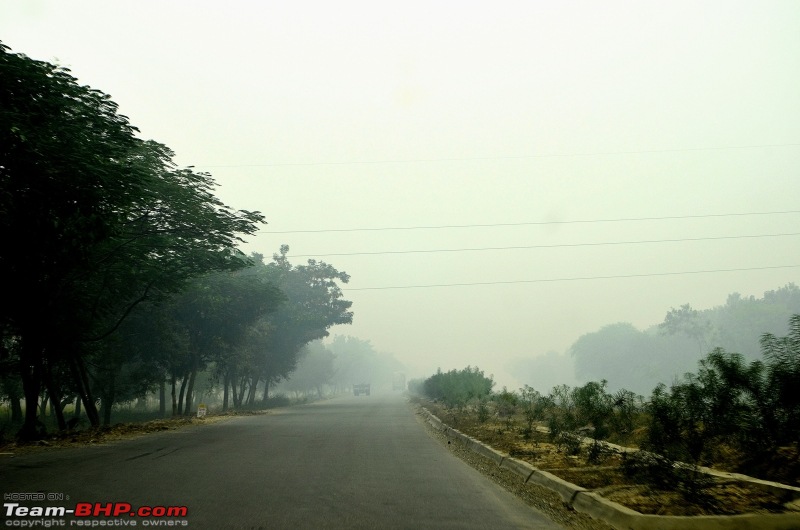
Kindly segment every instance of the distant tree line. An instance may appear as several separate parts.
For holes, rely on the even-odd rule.
[[[343,299],[337,282],[347,283],[349,277],[326,263],[289,264],[284,246],[269,264],[256,254],[249,258],[236,248],[242,236],[253,234],[264,218],[259,212],[230,209],[213,195],[215,184],[210,175],[176,167],[168,147],[138,138],[135,129],[106,94],[82,85],[63,68],[17,54],[0,44],[0,269],[5,284],[0,302],[0,397],[10,402],[13,420],[23,423],[18,435],[27,440],[41,435],[38,416],[49,403],[61,430],[68,428],[64,407],[75,401],[77,413],[82,409],[92,425],[109,422],[112,405],[158,388],[170,387],[173,414],[189,414],[198,373],[211,366],[224,392],[225,405],[240,406],[256,402],[259,383],[266,400],[269,387],[294,369],[301,346],[326,335],[329,326],[351,322],[350,302]]]
[[[578,381],[607,379],[612,388],[626,388],[639,393],[646,393],[661,381],[675,377],[693,369],[701,358],[715,347],[741,354],[746,361],[760,359],[759,337],[763,334],[786,335],[788,316],[800,313],[800,288],[793,283],[765,293],[762,298],[744,297],[736,293],[729,295],[725,304],[705,310],[695,310],[688,303],[668,311],[663,322],[641,331],[628,323],[617,323],[606,326],[597,331],[583,335],[570,347],[569,353],[573,360]]]
[[[475,368],[436,374],[411,386],[412,391],[459,411],[475,414],[479,422],[494,417],[503,421],[506,429],[515,428],[514,418],[523,417],[522,435],[529,437],[536,425],[547,427],[552,440],[572,455],[582,451],[584,436],[596,440],[589,448],[589,460],[600,461],[604,450],[599,442],[605,440],[640,447],[646,451],[627,455],[623,466],[626,472],[644,479],[656,486],[676,489],[689,496],[701,495],[704,481],[698,467],[723,462],[737,471],[790,484],[800,484],[800,371],[800,313],[790,318],[786,337],[763,332],[760,339],[761,358],[749,361],[744,355],[716,347],[699,360],[697,372],[688,372],[668,387],[657,383],[648,400],[626,389],[610,392],[605,381],[591,381],[581,386],[557,385],[545,396],[527,385],[515,393],[505,390],[494,394],[479,384],[480,392],[470,391],[483,372]]]
[[[353,384],[369,383],[373,390],[379,391],[391,389],[394,373],[404,372],[405,368],[393,355],[377,351],[369,341],[350,336],[337,335],[327,344],[320,341],[313,342],[304,347],[301,353],[297,368],[275,389],[279,392],[291,393],[297,398],[312,396],[321,397],[327,394],[351,393]]]

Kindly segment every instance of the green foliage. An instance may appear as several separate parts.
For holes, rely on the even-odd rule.
[[[214,271],[239,269],[247,262],[236,248],[242,234],[252,234],[263,218],[258,212],[233,211],[213,195],[214,182],[210,175],[174,167],[171,150],[155,142],[142,140],[108,95],[80,84],[65,69],[13,53],[0,43],[0,240],[14,243],[14,251],[0,258],[0,276],[14,279],[15,286],[0,297],[0,331],[20,342],[18,361],[27,405],[22,437],[35,437],[36,407],[43,386],[52,400],[59,402],[65,373],[82,399],[92,424],[99,423],[87,367],[89,352],[95,364],[113,349],[93,346],[113,334],[139,303],[179,291],[192,277]],[[56,407],[60,428],[65,428],[60,409]]]
[[[213,363],[225,389],[226,402],[230,387],[236,404],[253,403],[256,385],[278,381],[295,368],[301,346],[326,336],[330,326],[352,322],[351,302],[344,300],[337,282],[347,283],[349,277],[326,263],[310,260],[304,265],[290,265],[285,245],[268,265],[257,255],[250,261],[236,248],[242,234],[252,234],[264,219],[258,212],[235,211],[214,196],[215,183],[210,175],[176,167],[167,146],[142,140],[108,95],[80,84],[64,69],[14,53],[0,43],[0,239],[14,243],[14,251],[0,257],[0,273],[16,283],[0,299],[0,331],[2,335],[2,391],[18,404],[21,390],[27,402],[23,437],[34,437],[37,407],[44,386],[47,397],[58,404],[78,392],[93,426],[101,421],[95,404],[100,397],[107,422],[114,403],[140,395],[170,375],[173,387],[173,413],[189,412],[197,373]],[[59,407],[55,407],[61,428],[66,427]]]
[[[774,415],[770,420],[781,427],[780,433],[776,433],[776,443],[780,445],[800,440],[800,376],[800,314],[791,316],[789,333],[786,337],[778,338],[768,333],[763,335],[761,339],[762,350],[767,368],[768,388],[768,394],[772,396],[775,402]]]
[[[488,421],[491,415],[491,413],[487,403],[487,399],[484,397],[480,397],[482,398],[478,398],[476,408],[477,416],[479,423],[484,423]]]
[[[468,366],[461,370],[454,370],[444,373],[438,370],[436,374],[425,380],[423,387],[423,392],[428,398],[441,401],[448,407],[461,409],[472,399],[488,396],[491,392],[494,382],[491,377],[486,377],[480,369]]]
[[[544,406],[546,422],[552,439],[556,441],[560,440],[562,433],[575,431],[578,426],[575,415],[575,403],[573,393],[568,385],[559,385],[553,388],[546,401]]]
[[[668,390],[663,384],[656,387],[648,404],[650,420],[647,439],[643,447],[671,462],[683,461],[695,466],[712,462],[719,447],[726,447],[743,456],[740,471],[760,472],[774,468],[774,461],[778,454],[797,454],[800,431],[800,400],[797,395],[800,372],[800,314],[790,318],[790,334],[780,339],[768,333],[762,336],[763,361],[746,362],[744,356],[717,348],[700,361],[697,373],[688,373]],[[681,480],[690,494],[696,494],[698,486],[693,482],[698,473],[685,473]],[[791,481],[797,481],[799,468],[788,463],[780,475]],[[656,481],[662,481],[658,471]]]
[[[527,385],[525,385],[519,392],[519,404],[521,408],[525,419],[526,427],[523,433],[527,438],[531,438],[533,431],[533,424],[537,421],[543,420],[547,405],[547,401],[541,395],[538,391]]]
[[[260,255],[254,255],[255,266],[247,272],[277,287],[284,295],[287,301],[274,312],[264,317],[251,335],[245,348],[253,353],[256,364],[252,368],[253,376],[269,385],[285,378],[296,368],[301,349],[308,343],[328,336],[328,329],[335,325],[348,324],[352,322],[351,302],[344,299],[341,289],[337,282],[347,283],[350,277],[327,263],[308,260],[307,265],[292,265],[286,257],[290,247],[282,245],[279,254],[274,254],[272,263],[264,264]]]
[[[513,428],[514,418],[514,414],[516,413],[519,401],[515,393],[509,391],[504,387],[501,392],[500,392],[494,396],[494,401],[496,405],[498,415],[504,422],[506,430],[510,430]]]
[[[621,441],[630,435],[642,413],[641,398],[632,392],[623,389],[612,395],[607,390],[607,381],[598,382],[589,382],[580,387],[571,388],[566,385],[555,386],[547,397],[543,397],[528,387],[522,390],[525,404],[525,413],[531,426],[534,420],[544,421],[550,430],[550,436],[553,441],[565,447],[569,453],[576,454],[580,450],[582,437],[588,437],[594,440],[589,452],[590,461],[599,460],[605,453],[604,446],[600,442],[614,436]]]

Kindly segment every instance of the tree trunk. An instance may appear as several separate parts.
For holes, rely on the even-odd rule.
[[[181,415],[183,408],[184,399],[187,383],[190,375],[187,373],[183,375],[178,398],[177,409],[177,415]]]
[[[185,397],[186,401],[183,416],[190,416],[192,410],[193,400],[194,385],[196,380],[197,368],[193,368],[189,377],[189,381],[187,391]]]
[[[43,380],[51,402],[51,409],[55,414],[57,421],[59,431],[65,431],[67,427],[65,419],[64,419],[60,396],[58,394],[58,389],[54,383],[52,376],[52,367],[51,363],[46,363],[43,368]]]
[[[17,423],[23,421],[23,414],[19,396],[15,395],[10,397],[11,411],[11,423]]]
[[[41,387],[41,369],[40,358],[22,354],[20,356],[20,371],[22,379],[24,398],[25,396],[25,411],[24,424],[17,435],[24,440],[32,440],[37,439],[38,435],[37,427],[38,417],[38,406]]]
[[[103,416],[103,425],[106,426],[110,425],[111,421],[111,413],[114,401],[115,401],[115,376],[112,374],[110,378],[108,392],[101,396],[101,405]]]
[[[172,412],[173,417],[177,415],[177,401],[176,394],[177,376],[173,371],[171,378],[171,390]]]
[[[266,406],[268,402],[269,396],[269,379],[265,377],[265,383],[263,396],[262,401],[263,406],[267,407]]]
[[[75,405],[74,409],[73,418],[77,419],[80,418],[81,412],[81,400],[80,396],[78,396],[75,401]]]
[[[231,383],[231,393],[234,404],[234,408],[237,409],[241,408],[241,400],[238,393],[236,384],[237,378],[235,375],[231,377],[230,385]]]
[[[224,412],[228,410],[229,395],[229,391],[230,377],[228,372],[226,371],[224,375],[223,382],[224,389],[223,390],[223,402],[222,411]]]
[[[24,440],[35,440],[40,436],[37,429],[38,415],[38,406],[42,383],[42,361],[44,348],[39,339],[28,340],[28,336],[37,337],[35,332],[22,335],[27,338],[21,341],[19,355],[19,370],[22,381],[23,391],[25,402],[25,413],[23,425],[18,433],[18,437]]]
[[[45,424],[47,417],[47,407],[49,400],[49,395],[46,388],[42,388],[40,398],[38,401],[39,411],[39,423]]]
[[[255,376],[250,383],[250,387],[248,392],[247,405],[251,407],[254,406],[256,392],[257,388],[258,380]]]
[[[245,391],[247,388],[247,378],[243,376],[240,380],[240,386],[238,396],[238,406],[241,407],[244,405],[244,395]]]
[[[166,382],[162,379],[159,386],[159,411],[160,417],[164,417],[166,412]]]
[[[87,373],[80,357],[75,354],[70,357],[70,368],[87,416],[90,422],[91,426],[96,427],[100,426],[100,419],[94,399],[92,396]]]
[[[113,398],[103,398],[101,405],[103,416],[103,425],[106,426],[110,425],[111,421],[111,415],[113,403]]]
[[[63,431],[66,430],[66,422],[64,418],[62,405],[60,401],[56,399],[54,393],[48,392],[50,395],[50,403],[51,413],[55,414],[58,427],[59,431]]]
[[[8,396],[11,412],[10,422],[14,424],[23,422],[23,413],[20,401],[22,396],[20,396],[16,382],[5,378],[3,386],[2,384],[3,392]]]

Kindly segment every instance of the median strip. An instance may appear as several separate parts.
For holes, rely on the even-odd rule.
[[[687,516],[662,516],[641,513],[604,498],[600,495],[589,490],[571,483],[532,465],[504,454],[489,446],[445,424],[425,407],[420,407],[426,419],[436,430],[441,432],[450,439],[457,441],[474,452],[486,457],[500,467],[506,468],[521,478],[524,483],[534,483],[544,487],[558,494],[564,502],[577,511],[603,521],[620,530],[795,530],[800,528],[800,513]]]

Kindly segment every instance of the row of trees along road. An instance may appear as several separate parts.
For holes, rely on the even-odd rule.
[[[348,281],[346,275],[325,264],[310,262],[308,266],[292,266],[286,259],[286,248],[267,266],[259,255],[250,260],[236,248],[242,236],[252,234],[264,220],[259,212],[233,210],[213,196],[215,184],[210,175],[176,167],[168,147],[136,137],[136,130],[106,94],[79,84],[64,68],[13,53],[0,42],[0,239],[5,243],[0,258],[0,275],[6,283],[0,303],[0,379],[4,396],[10,400],[14,417],[22,415],[19,399],[25,400],[21,438],[36,438],[38,405],[50,400],[60,428],[65,429],[64,406],[76,396],[93,426],[100,424],[100,402],[107,422],[113,401],[126,398],[167,379],[173,384],[173,412],[187,412],[197,371],[214,361],[234,404],[253,399],[257,381],[270,383],[293,366],[292,355],[302,344],[326,334],[329,325],[351,322],[350,303],[343,300],[334,280]]]

